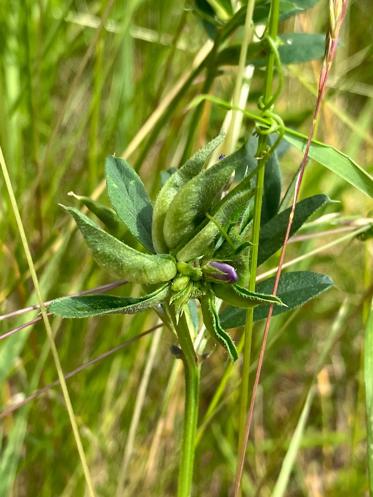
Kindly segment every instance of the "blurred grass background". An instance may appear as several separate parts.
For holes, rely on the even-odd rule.
[[[103,179],[103,165],[106,154],[124,155],[137,168],[153,198],[160,185],[160,172],[179,165],[188,135],[194,132],[193,151],[218,133],[226,112],[207,102],[196,127],[188,104],[202,91],[205,75],[203,71],[190,83],[176,104],[169,101],[192,71],[194,58],[209,45],[208,38],[190,2],[130,0],[119,1],[2,0],[0,7],[0,138],[46,300],[109,282],[111,278],[94,264],[80,236],[76,236],[58,203],[69,203],[68,191],[89,196]],[[368,496],[362,357],[364,324],[372,289],[372,241],[364,243],[351,238],[295,265],[294,269],[311,269],[329,274],[336,283],[335,289],[291,315],[274,319],[255,416],[255,426],[244,484],[244,496],[270,496],[311,384],[315,393],[285,496]],[[98,496],[174,496],[183,399],[181,368],[169,351],[174,339],[166,329],[142,338],[76,374],[68,384]],[[0,419],[0,497],[85,496],[83,476],[60,390],[57,386]],[[351,2],[317,137],[343,150],[369,171],[373,169],[372,113],[373,109],[373,6],[369,0]],[[195,496],[228,496],[234,474],[238,419],[237,392],[239,365],[232,368],[213,416],[204,418],[229,361],[222,350],[214,350],[204,362],[200,421],[205,429],[197,449]],[[0,411],[55,381],[56,373],[41,323],[0,343]],[[155,314],[140,314],[133,317],[108,317],[81,321],[53,320],[53,328],[65,374],[156,324]],[[317,236],[317,232],[345,227],[347,219],[359,223],[372,213],[372,205],[362,195],[318,165],[310,164],[304,183],[302,196],[323,192],[340,202],[327,209],[330,216],[308,230],[315,235],[290,245],[288,260],[330,243],[346,233]],[[1,314],[37,302],[4,185],[1,178],[0,222],[0,292]],[[286,67],[286,83],[278,108],[287,123],[307,130],[320,62]],[[311,10],[282,24],[283,31],[326,32],[328,4],[322,0]],[[237,68],[229,67],[216,75],[209,93],[230,100]],[[299,155],[289,151],[282,162],[285,186],[299,165]],[[255,72],[248,104],[253,108],[261,87],[261,72]],[[2,333],[30,319],[30,315],[0,322]],[[248,136],[248,123],[242,122],[241,136]],[[124,287],[118,292],[127,294],[138,289]],[[233,36],[240,42],[240,30]]]

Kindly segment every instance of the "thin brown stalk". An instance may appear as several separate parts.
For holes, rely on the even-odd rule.
[[[162,324],[158,324],[139,334],[127,340],[113,348],[82,364],[73,370],[64,375],[65,380],[69,379],[91,366],[95,365],[110,356],[122,350],[139,339],[151,333],[163,325]],[[0,420],[8,416],[31,401],[47,393],[52,389],[59,386],[59,379],[35,391],[20,401],[9,406],[0,412]]]
[[[308,162],[309,152],[319,118],[321,106],[325,95],[327,82],[330,71],[335,55],[340,32],[346,14],[347,8],[348,0],[330,0],[330,12],[331,14],[330,27],[326,42],[326,50],[319,78],[318,91],[313,117],[304,154],[298,172],[288,224],[285,237],[282,248],[272,294],[276,295],[278,288],[284,262],[288,242],[294,217],[295,209],[299,194],[306,166]],[[264,329],[262,341],[249,409],[245,425],[244,439],[240,450],[239,459],[239,468],[236,477],[236,489],[239,487],[242,477],[248,441],[250,433],[253,418],[255,402],[261,374],[269,331],[273,309],[273,304],[269,309]]]

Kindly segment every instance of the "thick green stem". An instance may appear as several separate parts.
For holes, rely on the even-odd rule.
[[[193,327],[187,313],[183,312],[178,322],[173,315],[174,325],[182,352],[182,358],[184,366],[185,390],[184,418],[183,423],[183,430],[179,468],[177,497],[191,497],[196,440],[199,402],[200,368],[192,341],[191,330]]]
[[[254,211],[252,245],[250,267],[250,273],[248,287],[249,291],[255,291],[260,229],[262,204],[264,185],[265,164],[268,158],[266,153],[267,143],[267,137],[262,134],[259,138],[257,154],[258,160],[258,169],[256,183],[256,190]],[[244,439],[245,425],[248,407],[252,340],[253,324],[253,308],[249,308],[247,314],[244,333],[243,365],[240,400],[239,437],[239,448],[241,448]],[[264,106],[270,102],[272,97],[272,91],[275,63],[275,54],[272,49],[268,55],[263,102]],[[268,36],[276,40],[278,29],[280,0],[272,0],[271,9],[268,25]]]

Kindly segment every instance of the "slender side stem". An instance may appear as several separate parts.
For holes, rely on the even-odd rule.
[[[183,423],[183,432],[179,468],[177,497],[191,497],[196,438],[198,417],[199,397],[200,373],[200,368],[194,348],[191,333],[193,326],[190,321],[187,314],[183,312],[177,324],[174,315],[173,317],[174,325],[182,352],[182,358],[184,366],[185,390],[184,418]]]
[[[259,138],[257,156],[259,157],[258,162],[258,166],[254,212],[252,244],[249,281],[248,287],[249,291],[255,291],[260,229],[263,192],[264,186],[265,164],[267,160],[265,152],[267,145],[267,137],[262,134]],[[244,334],[243,367],[240,400],[239,437],[239,454],[244,442],[246,415],[247,417],[250,374],[251,353],[253,325],[253,308],[250,308],[247,313]],[[264,105],[270,102],[272,95],[272,90],[275,62],[275,54],[271,49],[268,56],[265,82],[264,99]],[[273,40],[277,37],[279,18],[279,12],[280,0],[272,0],[270,16],[269,15],[268,34]],[[236,481],[235,490],[235,497],[239,496],[239,484],[241,483]]]
[[[249,308],[247,312],[244,330],[243,365],[240,398],[240,417],[239,446],[241,446],[244,426],[247,414],[251,363],[252,336],[254,321],[253,308]],[[264,185],[265,159],[258,160],[258,170],[256,184],[256,192],[254,208],[253,233],[252,240],[250,269],[249,282],[248,287],[249,291],[255,291],[258,253],[261,215],[262,202]],[[261,156],[266,146],[266,137],[260,137],[258,151]]]
[[[327,40],[327,48],[320,74],[318,88],[318,93],[312,121],[302,161],[298,172],[288,224],[282,248],[272,294],[276,295],[285,258],[287,244],[289,239],[296,206],[305,169],[308,162],[308,154],[318,121],[322,102],[325,94],[327,81],[330,69],[335,56],[339,35],[346,13],[348,0],[343,0],[339,2],[330,1],[331,13],[330,27]],[[243,472],[246,448],[254,413],[254,406],[261,373],[273,309],[273,305],[270,305],[263,333],[262,343],[261,345],[255,379],[253,386],[251,402],[243,433],[241,432],[241,441],[239,459],[239,463],[237,467],[234,497],[238,497],[240,490],[240,485]],[[270,36],[274,39],[273,30],[276,35],[276,33],[279,17],[273,12],[279,8],[279,4],[278,0],[272,0],[269,27]],[[268,60],[266,83],[268,84],[268,72],[270,65]],[[266,84],[266,96],[271,86]],[[264,104],[268,102],[265,97]]]

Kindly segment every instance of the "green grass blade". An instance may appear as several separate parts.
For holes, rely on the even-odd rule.
[[[370,495],[373,496],[373,299],[365,331],[365,349],[364,372],[365,385],[366,405],[367,433],[367,452],[369,476],[369,487]]]
[[[286,491],[291,472],[293,468],[299,449],[302,439],[307,421],[314,396],[315,388],[311,388],[308,393],[307,397],[295,430],[291,439],[288,450],[282,464],[281,470],[272,493],[270,497],[283,497],[286,495]]]
[[[373,180],[372,176],[358,165],[358,164],[345,154],[333,147],[313,140],[309,152],[309,157],[342,178],[360,191],[373,198]],[[284,135],[284,139],[299,150],[303,152],[306,145],[307,139],[299,134],[287,131]]]
[[[21,217],[9,173],[1,147],[0,148],[0,164],[13,212],[17,225],[19,234],[28,265],[43,319],[50,348],[57,372],[66,408],[70,423],[86,482],[89,497],[95,497],[95,493],[89,468],[87,462],[78,426],[62,369],[61,363],[49,320],[44,303],[38,278]]]

